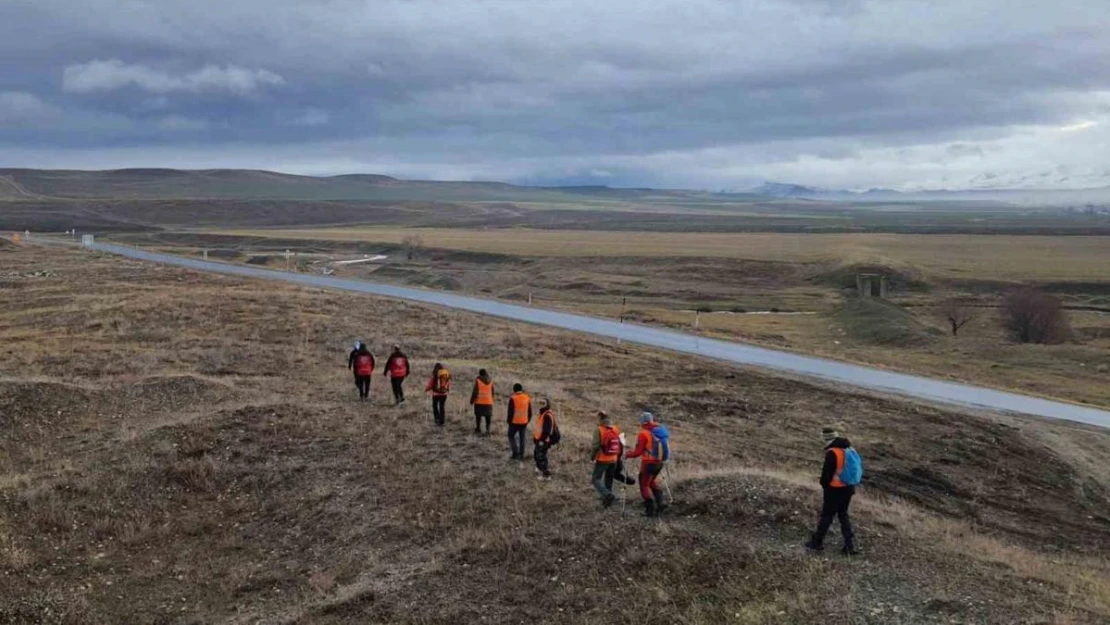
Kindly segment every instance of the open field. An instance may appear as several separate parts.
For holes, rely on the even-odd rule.
[[[420,236],[428,247],[464,251],[536,257],[561,256],[584,257],[709,257],[789,263],[837,262],[847,264],[909,265],[936,276],[951,278],[1015,280],[1075,280],[1102,279],[1110,276],[1110,237],[1074,237],[962,235],[828,234],[737,234],[579,231],[374,228],[298,229],[269,230],[220,230],[221,235],[310,240],[360,241],[399,244],[408,236]]]
[[[387,262],[335,268],[342,276],[464,292],[516,301],[532,299],[536,305],[695,331],[695,310],[700,310],[697,332],[845,360],[1062,399],[1110,407],[1110,282],[1105,271],[1108,239],[1096,237],[1010,237],[1006,236],[721,234],[581,232],[572,237],[562,232],[523,230],[487,230],[374,229],[252,230],[248,236],[196,232],[125,236],[121,240],[176,253],[197,254],[202,247],[227,260],[285,266],[279,252],[289,249],[301,252],[300,271],[319,271],[328,258],[354,258],[361,254],[386,254]],[[1033,284],[1062,298],[1075,330],[1073,340],[1053,347],[1010,343],[999,326],[997,304],[1003,292],[1017,284]],[[848,313],[857,271],[878,271],[891,276],[890,306],[876,309],[878,324],[859,323]],[[975,312],[975,319],[955,338],[937,308],[950,297],[962,297]],[[410,260],[402,244],[361,239],[401,240],[412,233],[421,236],[426,247]],[[295,235],[333,237],[299,239]]]
[[[1098,623],[1110,617],[1110,463],[1110,432],[1066,424],[957,414],[495,320],[388,301],[204,275],[80,252],[6,247],[0,254],[0,372],[0,620],[16,623],[458,623],[462,622],[767,623],[836,620],[857,623]],[[630,430],[636,410],[652,407],[672,426],[680,460],[671,482],[677,504],[662,523],[599,508],[586,482],[591,413],[602,406]],[[504,438],[473,438],[461,398],[477,366],[489,368],[502,392],[515,380],[555,400],[564,433],[551,484],[505,462]],[[811,557],[799,548],[813,520],[820,453],[816,432],[828,422],[840,422],[868,459],[868,476],[855,508],[864,558]],[[457,385],[445,430],[433,430],[415,378],[405,407],[357,403],[344,365],[347,346],[356,336],[381,349],[399,339],[422,374],[438,359],[454,369]]]

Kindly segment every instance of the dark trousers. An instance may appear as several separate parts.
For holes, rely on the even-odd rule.
[[[527,424],[516,425],[510,424],[508,430],[508,435],[513,459],[523,459],[525,434],[527,428]]]
[[[404,401],[403,383],[405,378],[401,377],[392,377],[390,380],[395,403],[400,403]]]
[[[494,407],[486,405],[474,405],[475,427],[475,433],[479,433],[481,430],[481,425],[483,418],[485,423],[485,430],[486,434],[490,434],[491,421]]]
[[[662,504],[662,492],[658,487],[655,480],[662,471],[664,465],[661,463],[651,463],[641,461],[640,472],[639,476],[641,495],[644,501],[650,501],[654,500],[656,504]]]
[[[614,478],[618,481],[622,482],[628,485],[636,484],[636,477],[627,476],[624,463],[622,459],[618,459],[614,464]]]
[[[443,395],[444,396],[433,396],[432,400],[434,421],[436,425],[440,425],[441,426],[445,424],[445,417],[446,411],[445,407],[447,396]]]
[[[613,496],[612,487],[618,463],[614,462],[603,463],[599,462],[595,462],[592,474],[592,485],[602,498]]]
[[[855,489],[846,487],[836,488],[829,487],[824,489],[822,510],[818,525],[812,539],[814,545],[821,546],[834,518],[839,520],[845,548],[850,548],[854,546],[854,532],[848,513],[851,499]]]
[[[359,391],[359,395],[362,400],[370,396],[371,382],[371,376],[367,375],[356,375],[356,385]]]
[[[534,441],[534,454],[535,466],[544,477],[550,476],[548,456],[549,446],[540,441]]]

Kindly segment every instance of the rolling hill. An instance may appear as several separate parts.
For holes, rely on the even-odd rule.
[[[518,186],[500,182],[403,180],[382,175],[360,174],[325,177],[304,176],[257,170],[206,170],[130,169],[99,171],[0,169],[0,199],[26,198],[128,200],[205,199],[349,201],[429,201],[440,200],[463,201],[578,202],[589,199],[601,201],[648,201],[707,198],[713,194],[694,191],[663,191],[651,189],[617,189],[606,187],[583,187],[567,188]],[[720,197],[734,202],[738,196],[729,195]]]

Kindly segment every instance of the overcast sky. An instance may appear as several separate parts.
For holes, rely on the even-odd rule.
[[[366,172],[439,179],[494,179],[522,182],[741,188],[766,180],[849,188],[1085,187],[1110,184],[1110,0],[310,0],[0,0],[0,166],[104,169],[120,167],[250,167],[311,174]]]

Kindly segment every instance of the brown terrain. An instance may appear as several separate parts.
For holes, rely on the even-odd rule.
[[[1064,423],[947,411],[570,334],[394,301],[194,273],[96,254],[6,244],[0,258],[0,623],[809,623],[1105,623],[1110,611],[1110,432]],[[675,503],[664,520],[642,518],[630,488],[626,513],[600,507],[588,483],[590,437],[597,408],[606,408],[632,433],[637,411],[650,407],[672,428],[676,461],[667,478]],[[510,463],[499,409],[493,439],[474,436],[465,397],[478,366],[491,370],[501,401],[514,381],[554,401],[565,439],[553,455],[554,481],[535,481],[531,468]],[[819,505],[820,427],[838,423],[863,453],[867,475],[853,508],[864,556],[846,559],[834,553],[839,540],[834,526],[829,555],[811,556],[802,549]],[[347,349],[356,337],[370,342],[381,362],[390,343],[403,343],[418,373],[406,384],[411,400],[395,409],[380,378],[371,404],[358,403],[345,365]],[[435,429],[421,388],[434,361],[447,363],[457,380],[446,428]]]
[[[368,254],[388,254],[385,262],[332,267],[339,276],[466,293],[512,301],[533,299],[534,305],[675,328],[680,330],[1059,399],[1110,407],[1110,286],[1104,271],[1110,240],[1104,237],[1044,237],[993,235],[763,234],[615,233],[584,231],[569,235],[529,229],[476,230],[407,228],[323,228],[315,230],[261,229],[252,234],[173,232],[113,236],[121,242],[179,254],[200,255],[203,248],[214,259],[319,273],[332,261]],[[1017,286],[1031,286],[1060,299],[1073,329],[1066,341],[1052,345],[1020,344],[1008,338],[1000,324],[999,300]],[[861,302],[855,294],[856,276],[860,271],[888,275],[891,290],[886,300]],[[971,321],[953,337],[943,313],[944,302],[956,299],[971,313]],[[415,248],[402,242],[416,236],[425,243]],[[285,249],[299,253],[294,261],[285,260]],[[297,234],[331,238],[293,238]]]

